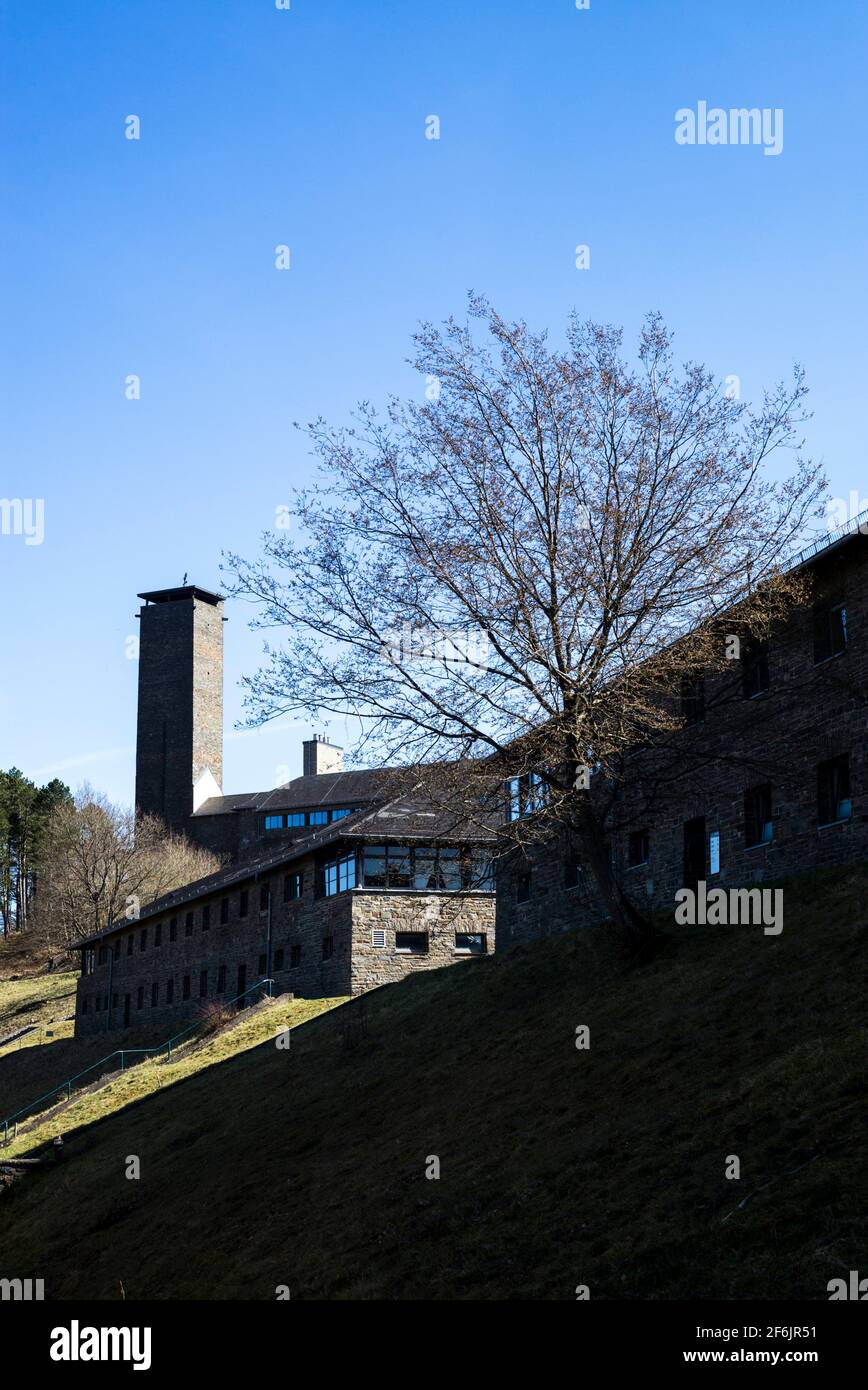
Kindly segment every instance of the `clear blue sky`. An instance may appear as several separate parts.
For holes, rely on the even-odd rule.
[[[293,419],[344,418],[357,400],[422,390],[404,363],[415,322],[462,312],[468,288],[488,294],[500,311],[560,333],[569,309],[623,324],[633,339],[646,309],[662,309],[683,356],[701,358],[751,396],[802,360],[812,388],[811,452],[825,459],[834,494],[868,496],[866,461],[866,7],[855,0],[595,1],[583,12],[570,0],[375,0],[293,0],[288,13],[269,0],[2,0],[2,463],[0,497],[45,498],[45,541],[0,535],[0,766],[94,783],[118,800],[132,801],[136,665],[124,655],[140,591],[190,580],[218,587],[221,549],[250,553],[312,464]],[[227,606],[225,791],[264,788],[299,772],[301,726],[231,735],[242,709],[236,681],[256,666],[261,638],[247,630],[244,607]],[[784,109],[784,152],[770,158],[757,146],[678,146],[673,113],[698,103]],[[291,246],[291,271],[274,270],[276,244]],[[591,246],[591,270],[575,269],[576,244]],[[125,378],[140,375],[141,401],[124,399]],[[141,117],[141,140],[124,138],[128,115]],[[440,117],[441,140],[425,139],[426,116]]]

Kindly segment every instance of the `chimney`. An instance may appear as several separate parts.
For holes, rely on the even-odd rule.
[[[316,735],[311,739],[303,741],[303,776],[312,776],[327,773],[334,773],[343,771],[343,750],[329,741],[324,735]]]
[[[139,614],[140,630],[135,802],[138,813],[159,815],[173,831],[189,833],[189,815],[210,795],[219,795],[222,773],[223,597],[191,585],[176,588],[142,593],[143,606]]]

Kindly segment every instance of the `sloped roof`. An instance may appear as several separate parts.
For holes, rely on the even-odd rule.
[[[201,898],[235,885],[250,881],[330,845],[357,841],[423,841],[486,844],[494,840],[494,832],[454,817],[435,808],[420,795],[412,792],[374,808],[362,808],[349,816],[262,855],[250,858],[186,885],[149,903],[134,921],[124,919],[75,943],[72,949],[81,949],[129,928],[180,908]]]
[[[408,774],[408,769],[386,768],[385,769],[351,770],[297,777],[278,787],[260,792],[237,794],[208,798],[193,815],[199,817],[231,813],[245,810],[274,811],[313,807],[340,807],[369,804],[379,795],[386,794],[389,779]]]

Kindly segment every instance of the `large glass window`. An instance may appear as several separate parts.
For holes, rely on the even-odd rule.
[[[354,852],[323,865],[322,875],[323,891],[326,896],[332,896],[356,887],[356,860]]]
[[[515,821],[533,813],[544,806],[548,795],[547,784],[541,775],[535,772],[508,779],[506,786],[507,790],[507,820]]]
[[[390,888],[395,890],[456,892],[466,889],[494,891],[493,867],[486,853],[480,850],[467,851],[457,847],[390,845],[369,845],[364,848],[362,860],[362,883],[367,888]]]

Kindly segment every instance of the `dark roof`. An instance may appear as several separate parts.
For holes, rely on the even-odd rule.
[[[148,603],[156,603],[177,601],[189,598],[196,598],[216,605],[224,601],[224,596],[217,594],[194,585],[188,585],[160,590],[138,593],[138,597]]]
[[[193,815],[197,817],[225,814],[244,810],[273,811],[312,807],[343,807],[369,804],[379,796],[387,795],[390,781],[397,777],[410,775],[408,769],[386,768],[382,769],[353,770],[296,777],[286,784],[260,792],[227,795],[208,798]]]
[[[459,821],[441,810],[434,809],[422,798],[411,793],[372,809],[361,808],[352,815],[264,854],[227,867],[182,887],[148,904],[134,921],[125,919],[75,943],[72,949],[79,949],[233,885],[254,880],[259,876],[330,845],[356,841],[418,841],[474,843],[485,844],[494,838],[493,831],[487,831],[483,826]]]

